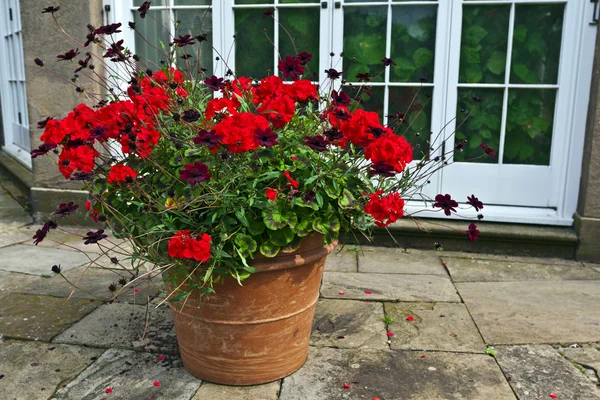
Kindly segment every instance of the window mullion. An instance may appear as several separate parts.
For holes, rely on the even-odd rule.
[[[504,146],[506,134],[506,128],[508,109],[508,100],[509,90],[508,86],[510,82],[510,74],[512,58],[513,35],[514,31],[515,13],[515,5],[514,2],[511,6],[509,18],[508,36],[504,84],[505,84],[503,102],[501,126],[497,157],[499,165],[503,164]]]
[[[383,118],[383,124],[387,125],[388,121],[389,107],[389,93],[390,69],[393,67],[391,66],[385,68],[384,75],[384,80],[385,84],[384,91]],[[389,3],[387,7],[386,34],[386,42],[385,57],[390,58],[391,56],[391,47],[392,25],[392,7]]]

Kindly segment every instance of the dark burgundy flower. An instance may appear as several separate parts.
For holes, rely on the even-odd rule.
[[[105,134],[108,130],[107,127],[103,126],[97,126],[95,127],[90,129],[90,135],[88,139],[89,140],[103,139]]]
[[[477,216],[478,220],[482,220],[484,218],[483,214],[478,214]]]
[[[466,231],[469,241],[473,242],[478,240],[479,234],[480,236],[480,232],[477,228],[477,225],[473,223],[472,223],[468,226],[468,230]]]
[[[140,12],[140,16],[143,20],[150,8],[151,2],[149,1],[145,1],[138,9],[138,11]]]
[[[181,115],[181,119],[189,123],[195,122],[199,119],[201,115],[197,110],[193,109],[189,109],[185,111],[184,111],[182,117]]]
[[[372,164],[370,169],[369,172],[370,175],[377,175],[385,177],[394,177],[396,174],[394,167],[381,162],[377,162],[379,163]]]
[[[302,195],[302,199],[307,203],[310,203],[314,201],[316,196],[316,192],[311,190],[306,192]]]
[[[403,123],[407,124],[408,123],[405,117],[405,113],[401,112],[398,111],[390,115],[388,115],[388,117],[393,119],[396,120],[397,123]]]
[[[115,283],[111,283],[108,287],[108,290],[111,292],[116,292],[117,290],[117,285]],[[112,393],[112,389],[108,388],[106,389],[106,393]]]
[[[317,136],[307,136],[306,135],[304,144],[308,146],[314,150],[318,152],[322,152],[327,150],[327,147],[329,143],[324,136],[320,135],[315,135]]]
[[[367,73],[357,73],[356,76],[357,80],[363,82],[369,82],[371,77],[369,72],[365,72]]]
[[[417,79],[422,83],[427,83],[428,81],[428,79],[424,77],[421,77]]]
[[[274,15],[275,11],[274,7],[273,9],[271,9],[263,13],[263,17],[269,17]]]
[[[60,274],[62,269],[60,264],[56,265],[54,265],[51,267],[51,271],[56,274]]]
[[[84,43],[84,47],[88,47],[92,42],[96,43],[97,41],[96,34],[93,32],[89,32],[86,36],[86,42]]]
[[[279,144],[277,143],[278,134],[272,131],[271,128],[262,129],[260,128],[256,128],[254,134],[255,132],[255,137],[260,146],[269,147]]]
[[[102,26],[94,30],[94,33],[98,35],[111,35],[113,34],[122,32],[122,31],[118,29],[123,25],[120,23],[112,23],[114,24],[110,24]]]
[[[298,79],[300,75],[304,74],[304,68],[301,64],[301,62],[297,57],[292,57],[288,55],[284,59],[280,60],[278,66],[278,70],[282,72],[282,76],[285,78],[291,77],[294,80]]]
[[[467,197],[467,203],[471,205],[471,206],[475,208],[476,212],[479,212],[481,208],[482,210],[484,207],[483,203],[474,195],[472,195]]]
[[[118,264],[119,260],[118,262],[118,258],[113,256],[114,257],[110,257],[110,261],[114,264]]]
[[[184,165],[185,170],[180,170],[180,179],[186,181],[192,185],[208,180],[211,176],[208,170],[208,166],[200,162],[196,161],[193,165],[189,164]]]
[[[122,62],[127,60],[127,57],[123,51],[126,49],[122,46],[125,40],[120,40],[115,43],[111,43],[105,54],[102,56],[105,58],[110,58],[111,61],[116,62]]]
[[[47,154],[50,151],[56,148],[58,146],[54,143],[50,142],[51,143],[43,143],[36,149],[32,150],[30,154],[32,159],[37,157],[43,155]]]
[[[91,54],[89,53],[87,53],[87,57],[84,59],[78,61],[78,63],[79,67],[74,71],[75,74],[84,69],[88,67],[88,64],[91,59]]]
[[[136,28],[136,23],[131,21],[130,22],[129,20],[128,25],[131,30],[135,30]]]
[[[192,35],[188,34],[184,35],[180,35],[176,38],[174,38],[173,42],[180,48],[188,45],[192,45],[195,44]]]
[[[391,65],[398,65],[390,58],[384,57],[381,61],[384,65],[386,67],[390,66]]]
[[[338,93],[335,89],[332,92],[332,103],[337,106],[346,106],[346,107],[350,105],[350,98],[346,93],[341,90]]]
[[[57,225],[55,221],[50,220],[45,223],[41,229],[38,229],[33,237],[34,241],[34,245],[36,245],[43,241],[46,236],[51,229],[56,229]]]
[[[296,57],[300,62],[301,65],[305,65],[312,60],[313,55],[305,51],[302,51],[296,55]]]
[[[492,148],[491,148],[484,144],[480,144],[480,146],[484,151],[487,155],[494,159],[495,159],[495,150]]]
[[[70,180],[77,181],[92,181],[93,179],[93,173],[91,172],[75,172],[70,178]]]
[[[432,207],[440,208],[444,210],[445,215],[450,216],[452,212],[456,212],[456,207],[458,207],[458,203],[454,200],[453,200],[449,194],[444,195],[438,194],[435,198],[435,202]]]
[[[193,138],[193,143],[206,146],[212,150],[217,148],[220,141],[224,138],[224,134],[218,134],[213,130],[209,131],[202,129],[197,136]]]
[[[184,60],[185,60],[189,59],[193,57],[191,54],[184,54],[180,55],[180,58]],[[203,68],[202,70],[204,70]]]
[[[46,64],[39,58],[35,58],[34,60],[35,64],[41,67],[42,67]]]
[[[75,204],[72,201],[67,203],[62,203],[59,205],[57,210],[53,213],[57,218],[61,218],[71,214],[75,212],[79,207],[79,205]]]
[[[101,240],[108,237],[108,235],[104,234],[104,229],[100,229],[95,232],[91,231],[87,232],[86,236],[83,237],[84,243],[85,245],[97,243]]]
[[[329,79],[335,80],[341,77],[342,76],[342,72],[338,72],[338,71],[332,68],[325,70],[325,72],[327,75]]]
[[[343,134],[339,129],[335,128],[331,128],[331,129],[324,131],[323,134],[330,141],[334,141],[343,137]]]
[[[346,120],[351,118],[351,114],[347,113],[343,108],[336,108],[335,112],[334,114],[336,119],[341,120]]]
[[[369,126],[369,128],[364,131],[367,133],[374,134],[372,135],[376,138],[382,137],[381,136],[387,133],[386,132],[382,127],[373,126]]]
[[[208,40],[208,33],[202,33],[195,36],[193,37],[200,43],[201,43]]]
[[[478,97],[474,97],[476,96],[472,97],[472,100],[476,103],[478,103],[482,101],[482,98]]]
[[[47,7],[42,9],[42,13],[52,13],[52,14],[59,11],[60,10],[60,6],[50,6],[52,7]]]
[[[222,90],[225,86],[226,85],[223,78],[218,78],[218,77],[214,75],[209,78],[205,78],[204,82],[209,88],[215,91],[217,91]]]
[[[79,49],[72,49],[68,51],[65,54],[57,55],[57,57],[59,60],[60,61],[66,61],[71,60],[76,57],[80,54]]]

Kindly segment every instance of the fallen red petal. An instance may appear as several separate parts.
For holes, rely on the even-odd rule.
[[[105,391],[105,393],[112,393],[113,389],[112,391],[112,388],[106,388]]]
[[[339,293],[340,295],[344,295],[347,293],[344,291],[340,291]]]
[[[387,332],[387,336],[389,337],[393,337],[394,335],[394,333],[392,332]]]
[[[414,319],[415,318],[411,315],[407,316],[406,320],[409,321],[413,321]]]
[[[368,290],[364,291],[364,293],[368,295],[372,294],[372,292]]]
[[[348,389],[350,388],[350,385],[346,383],[344,383],[343,386],[343,388]]]
[[[163,355],[159,355],[157,358],[158,361],[163,361],[165,358],[165,356]]]
[[[154,381],[154,386],[159,387],[161,385],[159,381]]]
[[[424,355],[420,356],[421,359],[426,358],[426,357],[427,356]]]
[[[140,291],[140,289],[136,289],[135,288],[134,293],[139,293]]]
[[[554,393],[550,393],[549,397],[554,398],[552,399],[556,399],[558,396]]]
[[[445,267],[447,266],[446,262],[442,262],[442,266]]]

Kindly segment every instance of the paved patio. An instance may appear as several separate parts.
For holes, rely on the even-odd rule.
[[[254,387],[227,387],[200,381],[187,373],[180,360],[168,309],[153,298],[160,293],[150,285],[123,294],[119,301],[109,304],[101,299],[111,297],[106,287],[116,279],[112,272],[86,266],[89,260],[76,250],[82,246],[66,236],[50,235],[63,243],[44,242],[34,247],[31,239],[36,229],[24,211],[0,188],[0,392],[3,399],[196,399],[226,400],[407,399],[600,399],[597,376],[600,369],[600,267],[595,264],[555,259],[513,258],[487,255],[366,247],[347,247],[329,257],[314,324],[308,361],[302,369],[281,381]],[[75,281],[84,271],[87,275],[82,290],[73,292],[61,277],[50,274],[51,265],[60,263],[67,278]],[[147,306],[150,324],[143,341]]]

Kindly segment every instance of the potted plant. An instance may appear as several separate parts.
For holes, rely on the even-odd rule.
[[[75,73],[84,74],[105,85],[108,96],[101,98],[82,89],[74,78],[73,87],[87,99],[61,120],[49,118],[40,122],[42,145],[31,155],[54,157],[64,178],[81,182],[88,193],[87,214],[102,226],[82,237],[86,244],[104,244],[108,230],[131,244],[131,260],[147,262],[154,266],[149,273],[120,281],[122,287],[146,276],[160,275],[165,283],[165,301],[170,303],[184,365],[193,374],[210,382],[244,385],[267,382],[286,376],[301,367],[306,358],[311,327],[326,257],[333,251],[341,232],[369,232],[373,225],[384,228],[404,216],[405,201],[425,184],[429,175],[445,165],[443,157],[430,158],[427,149],[415,151],[402,135],[404,116],[398,118],[395,125],[384,126],[376,112],[365,111],[360,104],[369,86],[360,87],[351,94],[339,86],[343,74],[332,68],[326,71],[327,79],[318,86],[304,77],[311,55],[305,52],[281,58],[278,74],[258,80],[229,73],[224,77],[203,75],[199,66],[151,68],[111,36],[121,29],[121,23],[89,28],[87,42],[78,46],[99,46],[102,56],[73,49],[57,57],[62,61],[77,63]],[[165,54],[172,64],[205,37],[176,36]],[[76,203],[61,204],[54,215],[34,236],[37,245],[57,224],[57,219],[77,210]],[[448,195],[438,195],[431,205],[449,215],[459,204]],[[476,240],[479,232],[473,223],[466,232],[470,240]],[[120,72],[124,90],[116,90],[112,80]],[[100,63],[110,74],[111,80],[97,73]],[[473,196],[467,202],[478,209],[484,206]],[[138,11],[144,16],[150,6],[147,1]],[[107,251],[116,268],[123,263]],[[54,17],[58,7],[43,9]],[[41,59],[34,60],[39,66],[49,69]],[[383,59],[382,71],[392,60]],[[366,84],[369,74],[361,74]]]

